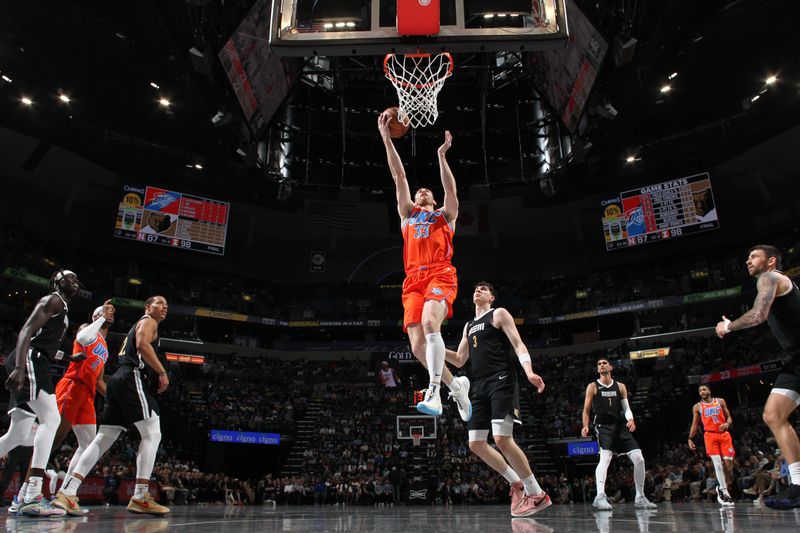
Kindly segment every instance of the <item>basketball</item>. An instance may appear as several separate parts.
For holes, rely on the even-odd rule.
[[[408,132],[410,125],[404,125],[398,118],[398,107],[390,107],[383,112],[391,116],[388,125],[390,133],[390,137],[395,138],[401,138]]]

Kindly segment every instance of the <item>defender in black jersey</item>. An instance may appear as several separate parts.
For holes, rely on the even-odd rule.
[[[533,372],[531,361],[527,348],[520,338],[512,316],[503,308],[490,308],[496,297],[494,289],[489,283],[479,282],[474,289],[475,318],[466,324],[457,352],[448,351],[448,361],[461,368],[469,360],[472,375],[469,396],[473,409],[471,418],[468,423],[470,450],[511,483],[511,515],[516,516],[527,516],[537,513],[551,504],[550,498],[541,488],[532,472],[526,456],[513,439],[513,424],[521,424],[519,404],[519,385],[516,372],[516,360],[522,366],[528,379],[541,394],[545,386],[543,380]],[[502,455],[488,445],[487,440],[490,429],[494,440]]]
[[[59,509],[52,509],[41,495],[42,481],[56,431],[60,421],[50,369],[52,360],[62,344],[68,325],[68,303],[81,287],[75,272],[61,269],[51,277],[50,286],[52,293],[40,300],[20,331],[15,351],[7,357],[6,366],[9,375],[5,385],[10,390],[9,411],[11,422],[8,432],[0,440],[0,456],[28,440],[35,418],[40,419],[34,442],[34,450],[23,499],[20,503],[19,513],[31,516],[52,516],[65,514]]]
[[[99,459],[111,446],[121,433],[132,425],[140,432],[141,440],[136,462],[137,468],[135,490],[127,509],[133,513],[162,515],[168,513],[169,509],[156,503],[149,494],[149,482],[161,437],[158,405],[154,396],[149,390],[144,373],[148,367],[157,375],[159,394],[164,392],[169,384],[168,376],[156,353],[158,345],[158,326],[166,317],[168,308],[166,298],[154,295],[146,300],[145,315],[136,322],[128,334],[120,350],[120,365],[117,371],[108,381],[106,388],[106,403],[98,433],[92,442],[83,453],[71,476],[66,478],[57,496],[58,505],[72,514],[80,513],[76,496],[78,488],[85,476],[92,470]]]
[[[596,471],[597,494],[592,506],[602,510],[608,510],[612,508],[605,494],[605,482],[608,468],[614,453],[628,455],[634,466],[634,479],[636,488],[635,507],[650,509],[657,507],[646,499],[644,492],[645,464],[639,445],[631,434],[637,428],[627,398],[627,389],[623,383],[615,381],[611,376],[613,367],[607,359],[603,358],[597,361],[597,368],[600,378],[587,385],[582,416],[582,437],[589,437],[590,410],[595,412],[594,425],[600,448],[600,456]]]
[[[746,264],[749,274],[757,279],[757,294],[752,308],[737,319],[732,321],[723,316],[716,328],[717,335],[722,338],[731,331],[753,327],[766,321],[784,353],[784,365],[774,384],[764,409],[763,418],[773,434],[787,462],[792,483],[785,492],[765,499],[766,506],[778,509],[800,508],[800,441],[789,419],[800,403],[800,288],[781,271],[781,253],[776,247],[769,245],[757,245],[750,249]]]

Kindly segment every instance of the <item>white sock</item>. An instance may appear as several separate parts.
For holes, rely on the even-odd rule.
[[[26,494],[28,482],[24,481],[21,486],[17,498],[20,503],[24,502],[25,492]]]
[[[502,475],[508,482],[510,485],[521,480],[512,467],[508,466],[506,470]]]
[[[788,464],[788,469],[790,474],[791,484],[800,485],[800,461]]]
[[[453,378],[449,384],[446,384],[450,391],[454,393],[458,393],[461,389],[461,385],[456,377],[453,377]]]
[[[77,492],[81,484],[82,480],[79,479],[71,475],[72,476],[67,477],[61,487],[59,492],[63,493],[67,496],[73,497],[77,495]]]
[[[426,360],[429,374],[430,382],[437,384],[441,383],[441,378],[445,360],[445,346],[440,332],[435,332],[426,335]]]
[[[43,478],[38,476],[30,476],[28,479],[27,487],[25,495],[24,500],[27,503],[31,502],[41,495],[41,493]]]
[[[532,475],[522,480],[525,490],[526,495],[532,495],[536,496],[541,495],[543,491],[537,481],[534,475],[530,474]]]
[[[135,488],[133,496],[134,499],[139,499],[143,498],[146,493],[147,493],[149,488],[147,484],[140,484],[135,484]]]

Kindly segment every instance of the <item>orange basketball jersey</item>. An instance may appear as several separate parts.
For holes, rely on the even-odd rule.
[[[95,393],[96,385],[97,380],[102,372],[105,364],[108,358],[108,351],[106,342],[102,335],[98,335],[94,342],[87,346],[83,346],[75,340],[73,344],[73,354],[85,353],[86,359],[79,361],[74,361],[70,363],[64,375],[64,378],[82,382],[90,388],[93,394]]]
[[[701,419],[705,432],[722,432],[718,427],[726,422],[726,418],[720,405],[716,398],[712,398],[712,402],[706,403],[700,400],[699,405]]]
[[[404,242],[404,266],[406,274],[412,273],[436,265],[450,265],[453,252],[452,240],[454,233],[454,229],[446,220],[443,210],[426,211],[415,205],[409,217],[402,226],[402,231]]]

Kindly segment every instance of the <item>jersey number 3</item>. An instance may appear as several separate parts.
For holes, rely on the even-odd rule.
[[[472,338],[473,342],[473,347],[477,348],[477,336],[475,335],[474,334]]]

